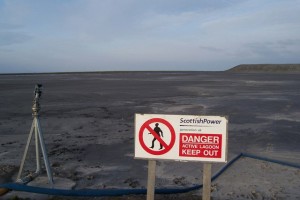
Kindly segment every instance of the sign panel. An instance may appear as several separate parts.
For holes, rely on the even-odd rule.
[[[189,161],[218,162],[227,162],[227,127],[228,121],[226,117],[218,116],[206,116],[184,115],[169,115],[147,114],[135,114],[135,158],[154,159],[163,159]]]

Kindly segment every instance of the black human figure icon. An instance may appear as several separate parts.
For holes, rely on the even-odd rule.
[[[157,134],[159,137],[163,137],[163,131],[157,126],[160,124],[156,123],[155,126],[154,130]],[[152,145],[153,146],[149,147],[153,149],[154,147],[154,142],[157,140],[155,136],[152,141]],[[160,151],[163,147],[163,146],[160,142]],[[149,134],[151,134],[150,132]]]

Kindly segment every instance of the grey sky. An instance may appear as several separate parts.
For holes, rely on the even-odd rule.
[[[152,0],[59,0],[0,0],[0,73],[31,72],[82,71],[127,70],[193,70],[206,71],[225,70],[238,64],[247,63],[300,63],[300,0]]]

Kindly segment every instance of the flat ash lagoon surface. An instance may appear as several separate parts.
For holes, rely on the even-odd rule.
[[[134,113],[189,115],[217,115],[229,117],[228,145],[228,160],[243,152],[300,165],[300,74],[207,72],[107,72],[101,73],[38,74],[22,75],[0,75],[0,184],[15,181],[32,122],[31,110],[35,83],[43,83],[43,91],[41,101],[40,122],[54,178],[56,188],[82,189],[125,188],[145,188],[147,181],[147,161],[134,159]],[[238,160],[218,178],[212,182],[212,199],[300,199],[300,168],[292,167],[244,157]],[[202,183],[203,164],[198,162],[157,161],[156,188],[183,188]],[[0,198],[7,199],[18,197],[34,199],[66,199],[66,197],[42,195],[13,191]],[[202,189],[178,195],[156,195],[156,199],[200,199]],[[35,150],[32,142],[25,165],[25,172],[35,171]],[[117,197],[98,197],[92,199],[146,199],[144,195]],[[213,164],[212,173],[214,174],[226,164]],[[40,180],[33,180],[32,184],[37,181],[48,183],[44,172]],[[75,198],[67,197],[70,199],[91,199],[89,198]]]

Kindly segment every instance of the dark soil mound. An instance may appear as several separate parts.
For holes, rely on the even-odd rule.
[[[300,64],[242,64],[237,66],[236,66],[228,70],[230,72],[276,72],[274,73],[280,72],[287,73],[296,72],[300,72]]]

